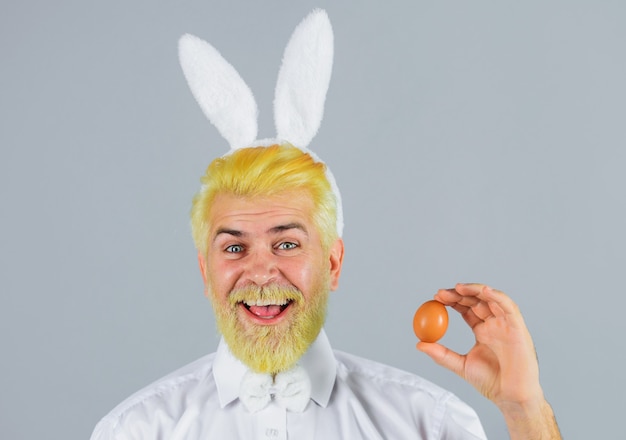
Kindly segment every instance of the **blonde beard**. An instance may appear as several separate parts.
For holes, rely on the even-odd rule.
[[[231,291],[226,305],[212,298],[218,328],[233,354],[253,371],[274,374],[292,368],[315,340],[324,324],[329,291],[329,276],[321,277],[312,290],[310,297],[306,302],[300,290],[292,286],[271,285],[262,287],[252,286]],[[242,301],[254,302],[261,299],[268,300],[272,303],[279,304],[284,300],[291,301],[288,319],[276,325],[258,325],[240,320],[241,306]]]

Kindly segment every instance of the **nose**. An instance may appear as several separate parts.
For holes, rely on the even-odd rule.
[[[258,250],[247,256],[245,271],[244,275],[247,282],[250,282],[258,286],[262,286],[273,282],[277,280],[279,272],[276,259],[277,258],[271,251],[262,251]]]

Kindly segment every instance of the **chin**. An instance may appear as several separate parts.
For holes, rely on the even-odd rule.
[[[328,277],[321,277],[305,299],[301,291],[292,286],[273,285],[261,287],[251,286],[240,289],[234,289],[230,294],[227,303],[217,301],[213,298],[213,303],[218,328],[233,355],[254,372],[275,374],[293,367],[316,339],[325,321],[329,290]],[[272,304],[272,309],[263,310],[251,308],[251,304],[262,307],[267,303]],[[276,307],[281,307],[280,313],[266,313]]]
[[[242,319],[240,312],[229,316],[218,317],[218,327],[234,356],[255,372],[275,374],[293,367],[316,339],[325,321],[326,309],[324,302],[324,307],[318,307],[308,311],[298,311],[295,304],[288,317],[273,325],[251,323],[247,318]]]

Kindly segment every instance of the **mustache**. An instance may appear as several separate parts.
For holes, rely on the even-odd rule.
[[[289,302],[301,303],[303,300],[302,292],[294,286],[290,285],[269,284],[263,286],[251,285],[233,289],[230,293],[228,298],[229,304],[233,307],[242,302],[253,303],[260,302],[270,304],[283,304]]]

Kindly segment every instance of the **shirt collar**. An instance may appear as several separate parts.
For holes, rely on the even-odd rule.
[[[298,362],[308,373],[311,383],[311,398],[319,405],[325,408],[328,404],[336,378],[336,361],[331,347],[323,328],[317,338]],[[223,408],[231,402],[238,398],[240,384],[248,368],[232,354],[227,344],[222,337],[218,347],[213,366],[213,374],[219,396],[220,406]]]

